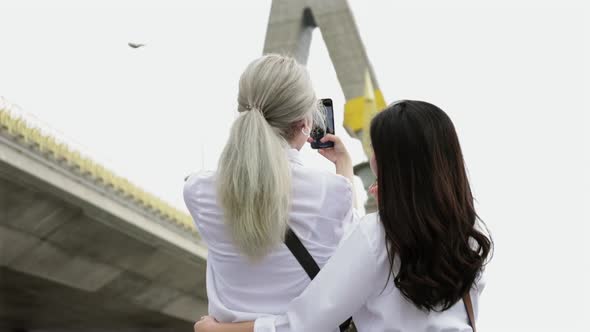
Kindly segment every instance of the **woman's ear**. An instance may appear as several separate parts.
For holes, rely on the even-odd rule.
[[[306,125],[307,119],[303,119],[296,122],[296,127],[299,129],[304,128]]]
[[[372,171],[375,176],[376,177],[377,177],[378,171],[378,167],[374,151],[373,152],[370,158],[369,164]]]
[[[299,131],[303,129],[305,129],[309,127],[308,123],[306,122],[309,120],[305,119],[301,119],[303,120],[296,121],[293,125],[294,130],[298,132]]]

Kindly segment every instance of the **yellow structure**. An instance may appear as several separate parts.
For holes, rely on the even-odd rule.
[[[22,118],[14,115],[8,110],[0,107],[0,133],[4,132],[10,138],[36,151],[44,157],[70,169],[74,172],[79,174],[106,188],[111,189],[123,197],[129,199],[140,206],[159,215],[164,219],[182,227],[192,232],[196,233],[191,217],[151,194],[114,173],[69,147],[65,143],[59,142],[53,137],[30,125]]]
[[[357,137],[360,136],[365,154],[370,158],[373,152],[372,151],[370,133],[370,128],[371,122],[375,115],[377,114],[378,110],[382,110],[385,106],[378,106],[371,79],[369,72],[367,71],[365,75],[365,89],[364,102],[363,119],[363,123],[362,132],[356,131]],[[380,100],[384,103],[382,95]]]
[[[345,105],[344,114],[344,125],[351,135],[364,129],[366,119],[365,111],[366,109],[366,100],[367,92],[365,88],[365,95],[356,97],[348,100]],[[377,110],[382,110],[386,105],[382,92],[378,89],[372,89],[374,102]],[[370,86],[372,87],[372,83],[369,81]]]

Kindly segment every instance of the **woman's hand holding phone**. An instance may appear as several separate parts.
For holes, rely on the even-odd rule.
[[[352,161],[350,156],[346,148],[339,137],[331,134],[326,134],[320,141],[321,143],[332,142],[335,146],[332,148],[328,148],[318,149],[318,152],[327,159],[337,165],[340,164],[349,164],[352,168]],[[307,141],[311,143],[314,139],[310,137]]]

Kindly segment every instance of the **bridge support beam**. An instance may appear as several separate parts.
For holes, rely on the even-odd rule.
[[[344,125],[350,135],[363,141],[363,136],[368,135],[366,128],[367,117],[371,115],[365,113],[365,75],[367,71],[372,84],[376,108],[381,111],[385,106],[385,101],[368,58],[347,0],[273,0],[267,30],[263,53],[278,53],[292,56],[303,64],[307,63],[312,35],[312,31],[317,27],[321,32],[347,102],[344,108]],[[362,163],[355,168],[363,180],[366,189],[375,180],[371,173],[366,171],[367,165]],[[374,211],[374,203],[369,202],[366,207],[368,211]],[[364,148],[368,157],[371,153],[368,148]]]

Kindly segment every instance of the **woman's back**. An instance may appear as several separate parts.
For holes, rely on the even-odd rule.
[[[374,266],[376,273],[365,281],[365,287],[358,287],[352,292],[369,293],[373,294],[368,298],[363,307],[353,315],[359,331],[370,332],[375,331],[394,331],[398,332],[405,331],[471,331],[468,320],[467,312],[462,300],[456,303],[448,309],[443,311],[433,311],[427,312],[418,308],[410,301],[403,296],[399,289],[395,287],[392,276],[388,280],[390,265],[386,248],[385,231],[382,224],[378,219],[378,214],[368,214],[360,223],[357,231],[363,234],[363,241],[358,241],[353,245],[343,244],[344,250],[353,251],[359,251],[359,246],[367,246],[372,254],[357,266],[351,263],[351,268],[359,268],[370,269]],[[485,287],[482,279],[478,279],[476,285],[470,292],[474,311],[477,316],[479,304],[479,296]]]
[[[236,247],[224,219],[216,192],[216,172],[203,172],[192,176],[187,180],[184,190],[184,199],[202,237],[208,243],[207,290],[209,305],[209,313],[221,321],[229,322],[253,319],[266,314],[277,314],[285,311],[288,303],[305,289],[310,281],[306,273],[284,245],[278,246],[267,255],[256,261],[249,259]],[[299,151],[290,148],[287,152],[291,170],[291,202],[289,214],[289,225],[298,236],[320,266],[324,265],[336,248],[346,228],[353,222],[352,189],[350,182],[341,176],[304,167],[299,157]]]

